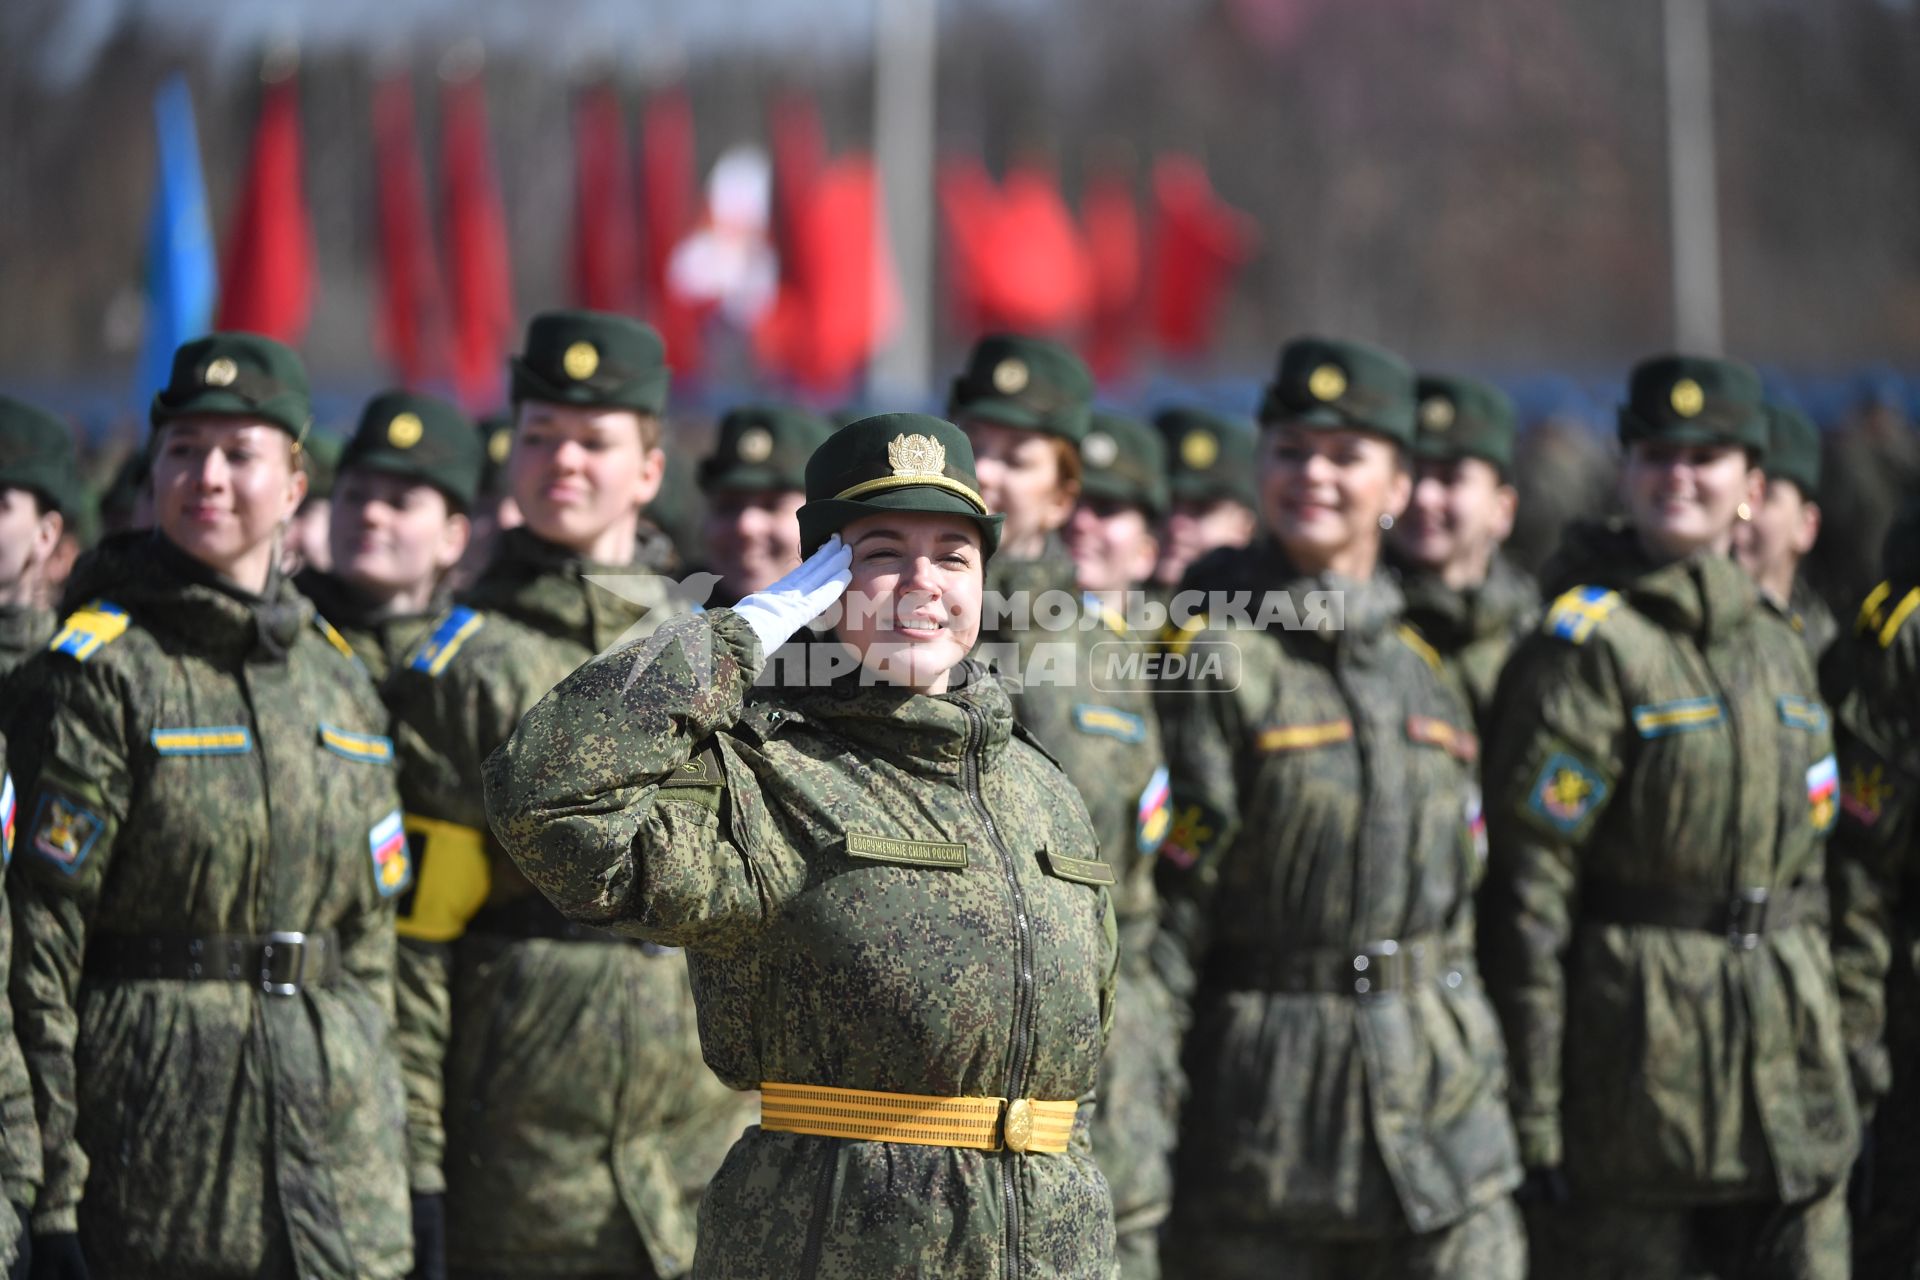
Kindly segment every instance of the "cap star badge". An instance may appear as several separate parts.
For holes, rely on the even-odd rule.
[[[1095,468],[1104,469],[1111,466],[1118,456],[1118,445],[1112,436],[1102,431],[1092,431],[1085,438],[1082,444],[1082,455],[1087,464]]]
[[[1676,381],[1670,393],[1670,403],[1675,412],[1682,417],[1690,418],[1700,413],[1704,406],[1704,393],[1699,383],[1690,378],[1683,378]]]
[[[208,386],[223,387],[232,385],[237,378],[238,372],[236,363],[229,357],[222,356],[211,361],[205,370],[204,381]]]
[[[598,350],[589,342],[583,340],[574,342],[565,350],[562,360],[563,369],[568,376],[576,381],[588,379],[597,371],[600,361]]]
[[[1433,396],[1422,402],[1419,411],[1420,426],[1433,431],[1445,431],[1454,423],[1456,415],[1455,405],[1450,400],[1442,396]]]
[[[1201,430],[1187,432],[1180,442],[1180,458],[1187,466],[1196,470],[1202,470],[1210,466],[1217,460],[1219,453],[1219,442],[1212,433]]]
[[[1010,395],[1017,394],[1026,388],[1030,380],[1030,372],[1026,363],[1022,359],[1010,357],[999,362],[993,370],[992,381],[996,390],[1003,394]]]
[[[1308,379],[1308,391],[1317,399],[1324,402],[1334,402],[1343,395],[1348,385],[1346,374],[1339,366],[1330,363],[1320,365],[1313,370]]]
[[[410,412],[403,412],[395,416],[389,424],[387,435],[389,443],[398,449],[409,449],[419,442],[424,432],[422,421],[418,416]]]
[[[737,455],[743,462],[756,463],[765,461],[773,451],[773,440],[771,434],[764,428],[755,426],[749,428],[742,432],[737,441]]]
[[[946,463],[944,446],[931,436],[916,434],[905,434],[894,437],[888,444],[888,462],[894,476],[940,476],[944,474]]]

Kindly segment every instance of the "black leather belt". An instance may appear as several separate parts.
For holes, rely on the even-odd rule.
[[[1258,991],[1285,994],[1337,994],[1368,996],[1403,990],[1434,981],[1456,988],[1464,982],[1468,966],[1447,954],[1444,937],[1436,932],[1399,939],[1376,940],[1354,948],[1331,947],[1269,951],[1242,947],[1216,947],[1208,954],[1205,984],[1217,990]]]
[[[230,981],[256,984],[270,996],[295,996],[307,987],[325,985],[337,978],[342,969],[337,934],[330,930],[310,932],[280,931],[257,935],[142,935],[95,933],[87,939],[83,973],[89,979],[113,981]]]
[[[536,939],[641,946],[638,940],[569,920],[542,895],[532,892],[512,900],[483,907],[469,922],[466,932],[518,939]],[[650,953],[666,950],[646,944]]]
[[[1760,887],[1743,888],[1729,895],[1682,891],[1660,887],[1634,886],[1606,880],[1583,880],[1580,889],[1580,918],[1598,924],[1653,926],[1723,934],[1735,949],[1754,950],[1763,934],[1803,923],[1825,923],[1829,915],[1828,895],[1823,885],[1798,884],[1777,890]]]

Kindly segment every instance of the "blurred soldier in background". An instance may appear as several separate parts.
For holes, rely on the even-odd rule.
[[[1920,1275],[1920,1222],[1913,1211],[1920,1195],[1920,1098],[1920,804],[1920,587],[1920,504],[1911,500],[1891,528],[1882,556],[1885,579],[1868,595],[1852,633],[1835,641],[1822,674],[1834,713],[1842,807],[1830,850],[1835,963],[1852,1074],[1863,1112],[1871,1116],[1870,1141],[1854,1177],[1854,1266],[1861,1279]]]
[[[635,321],[588,311],[536,315],[511,369],[517,420],[507,473],[525,524],[501,534],[488,569],[457,606],[444,615],[388,682],[409,832],[420,852],[420,886],[402,905],[401,1050],[409,1091],[416,1214],[426,1224],[443,1211],[451,1276],[680,1277],[693,1264],[695,1225],[686,1189],[703,1187],[743,1123],[743,1105],[702,1064],[684,957],[569,922],[513,867],[485,825],[480,767],[539,697],[589,658],[684,611],[660,575],[665,543],[640,517],[662,482],[661,428],[669,377],[658,334]],[[444,1209],[432,1199],[444,1173]]]
[[[394,390],[370,400],[339,464],[329,518],[332,573],[308,568],[294,582],[348,641],[379,685],[420,642],[447,606],[444,578],[466,550],[469,532],[468,516],[479,480],[484,448],[471,423],[451,404],[424,395]]]
[[[1159,434],[1145,423],[1115,414],[1095,412],[1081,448],[1083,471],[1081,495],[1064,531],[1064,542],[1075,564],[1078,586],[1106,613],[1126,620],[1131,617],[1125,605],[1128,592],[1149,582],[1160,557],[1156,531],[1166,512],[1168,497],[1163,445]]]
[[[1410,499],[1416,379],[1395,355],[1356,343],[1304,338],[1287,344],[1262,407],[1258,472],[1265,536],[1248,549],[1218,552],[1195,565],[1188,587],[1290,601],[1305,626],[1257,630],[1222,619],[1203,623],[1196,644],[1237,653],[1237,664],[1162,699],[1178,818],[1162,864],[1170,930],[1185,943],[1197,981],[1186,1048],[1191,1089],[1181,1130],[1177,1208],[1165,1260],[1169,1273],[1201,1280],[1336,1280],[1414,1276],[1430,1280],[1521,1280],[1526,1242],[1509,1193],[1519,1182],[1499,1029],[1474,965],[1474,889],[1482,868],[1471,852],[1466,804],[1476,746],[1468,710],[1443,680],[1441,660],[1401,619],[1401,593],[1379,563],[1384,530]]]
[[[1612,447],[1579,419],[1563,416],[1537,422],[1517,436],[1511,476],[1519,496],[1513,531],[1503,546],[1504,555],[1521,571],[1537,578],[1560,543],[1565,526],[1576,520],[1602,517],[1614,508],[1618,459]]]
[[[490,560],[499,534],[522,523],[519,510],[508,490],[506,465],[510,457],[513,440],[513,423],[510,417],[501,415],[485,417],[477,424],[483,448],[483,463],[477,495],[469,515],[469,536],[467,548],[453,574],[451,584],[455,590],[463,590],[476,581]]]
[[[1512,528],[1519,498],[1510,480],[1515,421],[1511,402],[1497,387],[1467,378],[1424,375],[1419,379],[1412,499],[1389,539],[1406,599],[1406,617],[1442,657],[1448,678],[1473,714],[1478,733],[1484,735],[1499,674],[1514,646],[1538,620],[1537,586],[1499,552]]]
[[[1821,476],[1820,435],[1812,421],[1797,408],[1768,401],[1769,443],[1764,468],[1766,485],[1764,497],[1735,528],[1733,547],[1736,558],[1754,581],[1764,602],[1782,614],[1804,641],[1817,670],[1823,654],[1838,633],[1838,626],[1825,601],[1803,580],[1798,567],[1819,538],[1822,516],[1817,500]]]
[[[100,512],[103,536],[152,527],[152,498],[150,484],[150,460],[144,447],[135,447],[122,459],[100,501]]]
[[[805,500],[805,467],[807,458],[833,431],[832,424],[796,408],[760,405],[737,408],[722,417],[715,451],[699,465],[698,481],[707,503],[703,522],[705,567],[721,579],[709,604],[729,604],[767,587],[800,564],[800,534],[795,514]]]
[[[302,448],[301,463],[308,480],[308,493],[286,531],[282,546],[282,570],[290,576],[305,568],[312,568],[323,572],[331,569],[332,565],[328,528],[332,493],[342,446],[338,439],[329,435],[310,433]]]
[[[991,511],[1005,515],[999,550],[986,568],[987,616],[980,640],[1016,654],[1021,668],[1011,674],[1015,718],[1056,758],[1085,801],[1103,858],[1114,875],[1113,901],[1119,923],[1121,964],[1112,1035],[1101,1070],[1092,1137],[1096,1158],[1112,1189],[1124,1280],[1145,1280],[1158,1274],[1159,1228],[1172,1205],[1170,1156],[1179,1094],[1177,1032],[1171,1000],[1149,957],[1160,922],[1152,869],[1169,817],[1159,732],[1146,691],[1099,664],[1123,648],[1124,626],[1085,605],[1060,535],[1080,496],[1084,468],[1080,449],[1089,432],[1092,377],[1079,359],[1053,342],[995,334],[979,340],[952,388],[948,414],[972,441],[981,495]],[[1043,627],[1042,615],[1059,620],[1065,629]],[[1004,605],[1012,610],[997,620],[990,611]]]
[[[1179,586],[1189,566],[1206,553],[1224,547],[1245,547],[1257,528],[1254,476],[1255,432],[1245,420],[1195,407],[1173,405],[1158,412],[1152,421],[1163,438],[1169,489],[1169,506],[1152,581],[1160,594],[1169,594]]]
[[[80,498],[75,447],[65,422],[15,398],[0,396],[0,675],[10,671],[45,644],[54,633],[56,620],[52,608],[61,584],[50,576],[55,551]]]
[[[1637,365],[1618,421],[1627,456],[1621,485],[1628,521],[1571,526],[1547,585],[1558,594],[1540,630],[1517,649],[1499,686],[1485,771],[1491,856],[1481,933],[1489,983],[1506,1025],[1537,1275],[1616,1279],[1825,1280],[1849,1273],[1844,1182],[1859,1140],[1828,945],[1824,844],[1840,806],[1831,730],[1803,644],[1728,555],[1739,508],[1759,501],[1769,434],[1757,374],[1734,361],[1667,355]]]
[[[1807,557],[1807,576],[1837,616],[1848,617],[1880,578],[1871,551],[1882,544],[1905,495],[1920,491],[1920,436],[1906,415],[1904,389],[1895,380],[1873,377],[1864,380],[1853,411],[1824,436],[1821,503],[1825,533]]]

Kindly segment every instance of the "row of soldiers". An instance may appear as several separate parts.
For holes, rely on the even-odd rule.
[[[1905,653],[1912,567],[1892,562],[1855,635],[1830,647],[1827,703],[1811,674],[1823,627],[1794,571],[1817,529],[1818,436],[1736,363],[1668,357],[1637,369],[1621,419],[1641,522],[1573,529],[1547,598],[1497,554],[1513,516],[1511,405],[1485,384],[1415,374],[1393,355],[1348,342],[1289,343],[1254,427],[1198,410],[1170,410],[1152,426],[1095,411],[1085,367],[1050,342],[987,337],[955,380],[948,411],[971,440],[980,494],[1005,519],[987,586],[1003,596],[1067,592],[1095,625],[984,636],[1018,657],[1066,637],[1089,676],[1116,638],[1190,654],[1225,640],[1241,655],[1230,687],[1032,681],[1015,689],[1015,715],[1075,781],[1111,872],[1122,964],[1090,1138],[1110,1188],[1123,1275],[1522,1275],[1520,1193],[1538,1274],[1844,1275],[1849,1261],[1842,1191],[1864,1105],[1887,1090],[1882,994],[1907,833],[1900,801],[1914,743]],[[0,575],[14,592],[4,715],[22,810],[11,990],[22,1052],[0,1102],[21,1256],[41,1275],[681,1275],[694,1264],[698,1196],[753,1113],[701,1063],[698,1004],[681,954],[569,920],[547,903],[487,827],[481,766],[540,697],[591,656],[645,639],[666,616],[763,591],[797,561],[806,464],[833,428],[787,407],[734,412],[699,472],[715,595],[697,589],[643,513],[660,495],[668,372],[657,336],[630,320],[579,312],[538,316],[511,367],[515,422],[504,466],[512,520],[481,512],[487,439],[447,404],[397,391],[370,402],[342,460],[327,536],[332,570],[284,578],[278,540],[305,497],[298,457],[311,414],[298,358],[264,338],[220,334],[183,347],[153,409],[153,532],[110,537],[75,570],[59,615],[32,611],[72,487],[63,427],[14,402],[0,424]],[[1202,612],[1162,637],[1128,636],[1130,606],[1183,585],[1204,592],[1343,591],[1344,628],[1247,636]],[[447,596],[478,520],[503,524],[477,582]],[[1895,1218],[1912,1174],[1896,1167],[1868,1197]],[[1821,846],[1841,826],[1830,914]]]

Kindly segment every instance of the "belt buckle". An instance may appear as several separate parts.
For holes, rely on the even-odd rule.
[[[262,990],[268,994],[280,997],[291,997],[299,994],[303,985],[308,939],[306,933],[295,931],[277,931],[268,933],[261,949],[259,977]],[[275,971],[282,956],[291,956],[292,972],[284,978]]]
[[[1736,891],[1729,904],[1728,942],[1735,950],[1752,950],[1758,947],[1761,935],[1767,928],[1771,893],[1766,887],[1748,887]]]
[[[1394,981],[1403,960],[1398,940],[1386,939],[1362,945],[1352,958],[1352,967],[1354,971],[1353,992],[1362,997],[1391,989],[1404,983]]]

